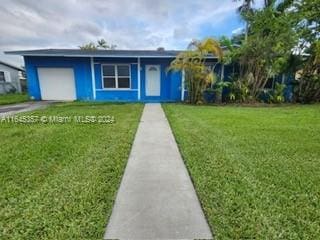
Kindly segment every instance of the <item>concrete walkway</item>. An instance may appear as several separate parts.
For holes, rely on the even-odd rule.
[[[0,108],[0,118],[3,117],[10,116],[19,113],[41,109],[45,108],[49,105],[55,103],[55,101],[38,101],[36,102],[28,102],[15,104],[5,105],[1,105]]]
[[[144,110],[133,145],[124,176],[121,183],[111,217],[108,224],[104,239],[212,239],[211,233],[201,208],[193,186],[180,154],[176,143],[170,128],[160,104],[146,104]]]

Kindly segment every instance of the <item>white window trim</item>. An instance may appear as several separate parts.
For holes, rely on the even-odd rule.
[[[95,78],[95,74],[94,61],[93,57],[91,57],[90,60],[91,70],[91,74],[92,86],[93,100],[97,99],[96,98],[96,89],[95,80],[96,82]]]
[[[10,83],[11,81],[11,75],[9,71],[1,70],[0,72],[3,72],[4,74],[4,82],[0,82],[1,83]]]
[[[272,85],[270,89],[270,87],[268,88],[269,87],[264,87],[263,90],[274,90],[276,81],[275,76],[272,76]]]
[[[130,90],[131,88],[131,65],[129,64],[101,64],[101,68],[102,84],[102,89],[107,90]],[[104,77],[111,77],[109,76],[104,76],[103,71],[103,66],[115,66],[115,79],[116,87],[114,88],[105,88],[104,85]],[[129,88],[119,88],[118,85],[118,78],[119,80],[118,73],[118,66],[128,66],[129,68]]]
[[[123,89],[119,88],[121,89],[109,88],[107,89],[96,89],[96,91],[108,91],[106,92],[111,91],[138,91],[138,89]]]

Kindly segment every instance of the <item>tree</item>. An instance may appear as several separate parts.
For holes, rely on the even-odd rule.
[[[108,49],[109,47],[104,39],[99,39],[101,40],[97,40],[97,48]]]
[[[116,47],[117,46],[113,44],[109,45],[107,43],[105,39],[99,39],[101,40],[97,40],[97,44],[96,44],[92,42],[90,42],[86,44],[80,46],[78,47],[82,50],[96,50],[101,49],[110,50],[114,50]]]
[[[274,5],[276,0],[264,0],[264,7],[266,8]]]
[[[206,63],[206,57],[211,54],[217,56],[218,60],[221,61],[223,57],[223,52],[220,46],[219,42],[212,38],[209,38],[202,41],[193,40],[188,46],[188,50],[183,52],[178,55],[174,61],[172,61],[168,70],[185,72],[185,84],[188,90],[188,94],[189,102],[193,104],[198,103],[202,101],[202,93],[211,83],[215,81],[215,76],[213,70],[208,68],[205,63]]]
[[[292,7],[295,0],[283,0],[279,2],[277,6],[277,10],[283,13],[284,12],[291,8]]]
[[[78,47],[82,50],[97,50],[98,49],[96,45],[92,42],[90,42],[88,43],[80,46]]]
[[[249,22],[247,21],[247,17],[253,10],[252,5],[253,5],[255,1],[253,0],[241,0],[243,1],[242,5],[238,8],[238,11],[242,17],[245,21],[246,22],[245,29],[245,41],[247,41],[249,29]],[[233,0],[236,1],[241,1],[239,0]]]
[[[221,62],[222,63],[221,70],[221,74],[220,78],[222,82],[224,78],[225,66],[226,65],[232,65],[232,77],[235,73],[235,69],[236,61],[238,60],[237,53],[237,47],[235,46],[239,46],[238,44],[233,41],[238,41],[237,39],[231,38],[231,39],[225,36],[222,36],[219,41],[221,46],[226,50],[224,54],[223,58]]]
[[[250,27],[250,33],[246,42],[242,44],[238,51],[240,70],[240,78],[247,82],[252,100],[256,99],[266,84],[269,78],[274,76],[283,72],[292,53],[292,49],[296,44],[298,40],[297,34],[293,26],[293,22],[294,20],[290,14],[277,11],[276,6],[272,0],[272,4],[262,9],[255,10],[247,17]]]
[[[294,90],[295,96],[295,101],[305,103],[316,102],[320,102],[320,41],[314,43],[314,47],[310,48],[311,52],[309,57],[303,62],[301,71],[299,71],[299,75],[296,80],[297,85]]]
[[[317,0],[311,0],[297,1],[292,1],[293,14],[296,18],[296,27],[299,37],[299,45],[295,49],[300,58],[300,63],[298,67],[299,71],[294,92],[296,101],[305,103],[314,102],[320,102],[320,29],[320,17],[319,13],[320,7],[320,2]]]
[[[253,6],[255,2],[255,0],[240,0],[243,1],[242,5],[239,7],[237,11],[239,12],[241,16],[245,21],[246,22],[245,29],[245,41],[247,41],[249,32],[250,24],[250,20],[249,22],[248,17],[253,14],[254,10]],[[264,0],[264,8],[266,8],[274,6],[276,2],[276,0]],[[233,0],[236,1],[241,1],[239,0]],[[283,1],[287,1],[289,0],[285,0]]]
[[[236,60],[237,50],[236,52],[237,48],[236,46],[240,46],[236,43],[235,44],[233,38],[231,39],[225,36],[222,36],[219,40],[221,46],[226,49],[226,53],[225,51],[222,61],[225,64],[229,64],[235,61]]]
[[[252,99],[256,99],[270,77],[290,71],[299,73],[295,83],[294,91],[296,100],[300,102],[305,102],[320,101],[320,67],[319,62],[320,50],[320,17],[319,13],[320,9],[320,0],[265,0],[263,9],[256,9],[252,8],[253,1],[244,0],[242,6],[238,9],[246,23],[246,40],[241,42],[240,48],[235,51],[233,57],[240,64],[240,75],[235,85],[247,88]]]

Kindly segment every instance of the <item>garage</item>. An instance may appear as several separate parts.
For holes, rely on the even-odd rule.
[[[74,72],[72,68],[38,68],[38,75],[41,94],[41,100],[75,100],[76,98],[75,81],[74,76]]]

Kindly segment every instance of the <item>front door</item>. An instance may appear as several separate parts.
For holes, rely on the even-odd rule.
[[[146,65],[146,96],[160,96],[161,82],[160,65]]]

